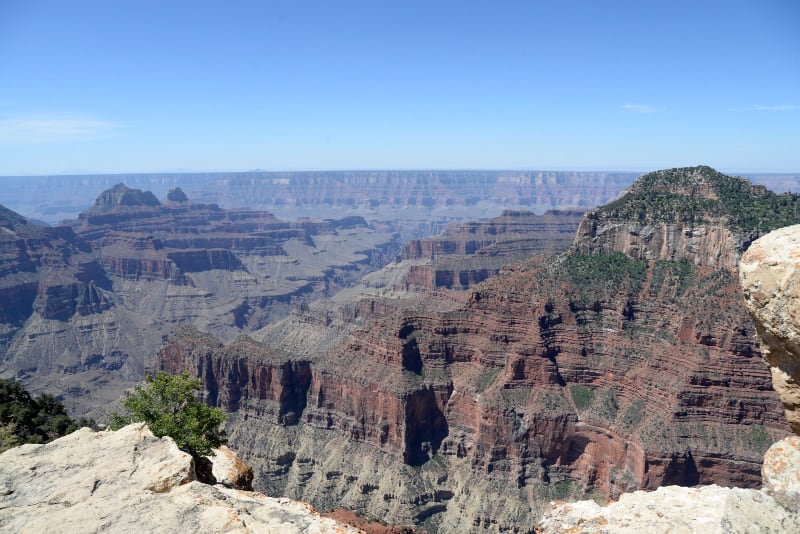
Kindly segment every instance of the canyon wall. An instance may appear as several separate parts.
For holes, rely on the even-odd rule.
[[[359,215],[370,221],[388,221],[405,228],[434,220],[472,219],[498,216],[503,209],[529,210],[541,213],[549,209],[572,208],[585,209],[611,201],[639,175],[633,172],[514,171],[423,171],[350,171],[147,174],[27,177],[23,178],[0,177],[0,203],[30,217],[54,224],[65,219],[73,219],[90,205],[101,192],[122,181],[134,188],[152,191],[160,198],[168,194],[168,189],[179,187],[197,201],[216,204],[227,209],[267,210],[282,218],[317,217],[340,218],[345,214]]]
[[[714,485],[699,488],[663,487],[654,492],[636,492],[622,495],[618,501],[602,508],[592,501],[570,503],[552,502],[535,530],[540,534],[568,532],[580,533],[657,531],[662,532],[752,532],[756,531],[793,532],[800,530],[800,437],[791,436],[773,444],[765,455],[762,471],[763,488],[759,490],[721,487]],[[746,304],[754,320],[764,357],[771,370],[773,384],[784,405],[787,418],[795,433],[800,432],[797,413],[800,353],[798,346],[800,323],[797,302],[797,288],[800,281],[800,225],[776,230],[756,240],[742,256],[739,272]]]
[[[599,222],[593,232],[580,231],[569,253],[515,260],[478,284],[422,284],[414,273],[452,255],[477,259],[488,246],[476,239],[411,243],[403,259],[365,277],[360,286],[297,309],[284,320],[253,334],[254,339],[220,347],[208,338],[197,348],[198,333],[169,337],[156,362],[171,371],[188,369],[201,377],[213,403],[233,398],[230,432],[233,443],[255,466],[255,485],[327,508],[342,506],[397,524],[415,523],[433,531],[530,531],[549,500],[584,497],[612,500],[624,492],[673,484],[760,487],[763,452],[789,431],[754,336],[755,328],[743,305],[736,268],[741,249],[754,235],[735,214],[733,199],[750,195],[750,184],[704,167],[666,171],[643,177],[655,185],[657,204],[634,195],[586,216]],[[682,236],[709,236],[722,229],[732,237],[723,248],[713,239],[681,239],[628,247],[640,236],[604,237],[644,224],[656,235],[679,237],[668,225],[680,226]],[[756,222],[766,227],[780,222],[771,203],[791,204],[798,199],[756,191],[761,208]],[[491,231],[476,224],[474,235],[482,237]]]

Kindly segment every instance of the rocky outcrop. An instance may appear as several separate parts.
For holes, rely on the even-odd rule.
[[[791,436],[772,445],[765,455],[763,471],[764,486],[761,490],[723,487],[715,485],[692,488],[665,486],[651,492],[638,491],[621,495],[618,501],[601,507],[594,501],[582,501],[573,503],[555,502],[550,504],[536,528],[538,534],[585,533],[611,533],[666,532],[704,533],[795,532],[800,531],[800,437]]]
[[[705,166],[658,171],[642,176],[617,200],[590,212],[580,225],[576,240],[576,248],[583,253],[604,253],[616,251],[637,259],[690,261],[698,265],[735,271],[742,253],[753,239],[770,230],[794,223],[798,197],[790,194],[776,195],[762,186],[754,185],[742,178],[727,176]]]
[[[791,436],[772,445],[765,456],[762,472],[765,492],[771,496],[787,510],[800,516],[800,436]]]
[[[356,533],[360,531],[320,516],[309,505],[285,499],[276,499],[257,493],[201,483],[197,479],[191,456],[179,450],[170,438],[157,438],[141,423],[127,426],[117,431],[94,432],[87,427],[45,445],[25,445],[11,449],[0,455],[0,507],[3,519],[3,530],[11,532],[185,532],[212,533],[217,532]],[[227,457],[232,456],[227,449],[223,454]]]
[[[189,200],[187,196],[180,187],[175,187],[177,188],[170,189],[165,199],[165,203],[180,204],[187,203]]]
[[[712,534],[760,532],[788,533],[800,531],[800,516],[789,512],[763,491],[750,489],[728,488],[712,485],[693,488],[666,486],[651,492],[639,491],[622,495],[617,502],[602,507],[594,501],[583,501],[575,503],[555,503],[550,506],[535,529],[538,534],[562,534],[566,532],[577,534],[601,533],[634,534],[645,532],[665,532],[687,534],[701,533]]]
[[[253,473],[252,468],[245,464],[237,454],[225,445],[223,445],[214,450],[214,456],[205,458],[212,464],[212,474],[216,484],[220,484],[226,487],[231,488],[248,491],[253,491],[252,485]]]
[[[773,384],[783,403],[788,421],[796,434],[800,434],[800,235],[800,226],[792,226],[772,232],[755,241],[741,259],[740,276],[747,301],[748,308],[755,321],[759,336],[764,344],[763,354],[771,369]]]
[[[134,210],[139,211],[148,207],[157,207],[161,204],[152,192],[129,188],[124,183],[120,183],[100,194],[95,203],[85,214],[99,214]]]

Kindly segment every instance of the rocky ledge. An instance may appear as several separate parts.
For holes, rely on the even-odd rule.
[[[797,512],[800,470],[800,437],[791,436],[774,444],[767,453],[763,470],[764,488],[760,490],[722,487],[715,485],[695,487],[665,486],[652,492],[638,491],[622,495],[618,501],[603,507],[592,501],[581,501],[574,503],[555,502],[550,505],[538,525],[537,532],[541,534],[560,533],[626,533],[637,534],[643,532],[700,533],[800,532],[800,516]]]
[[[179,450],[171,438],[156,438],[143,423],[129,425],[118,431],[95,432],[85,428],[45,445],[23,445],[0,454],[0,515],[4,532],[70,532],[79,533],[102,532],[206,532],[357,533],[361,531],[322,517],[308,504],[281,498],[272,498],[260,493],[235,489],[222,484],[211,485],[198,481],[192,456]],[[241,473],[247,471],[231,451],[224,448],[214,458],[214,476],[232,486],[240,485]],[[230,469],[221,469],[226,463]]]

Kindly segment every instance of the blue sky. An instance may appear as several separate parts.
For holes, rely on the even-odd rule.
[[[550,169],[645,170],[705,163],[727,171],[800,171],[800,2],[794,0],[656,1],[319,1],[74,1],[0,0],[0,175],[109,172],[361,169]]]

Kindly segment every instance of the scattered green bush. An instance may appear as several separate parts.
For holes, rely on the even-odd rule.
[[[24,388],[21,384],[12,380],[1,379],[0,384],[0,452],[24,443],[45,443],[70,433],[83,426],[97,427],[93,420],[82,418],[74,420],[68,416],[62,403],[49,394],[42,394],[34,398]]]
[[[590,254],[573,254],[565,258],[566,272],[575,286],[585,293],[585,301],[598,291],[611,291],[618,292],[625,288],[634,293],[640,291],[646,277],[649,262],[631,258],[620,252],[613,253]]]
[[[680,168],[658,171],[642,176],[630,191],[619,199],[600,208],[596,214],[605,218],[631,220],[646,223],[662,222],[669,223],[683,222],[690,225],[706,223],[714,219],[723,219],[734,231],[763,233],[800,222],[800,195],[787,193],[778,195],[761,186],[754,185],[746,179],[724,175],[709,167],[702,166],[691,168]]]
[[[585,410],[591,405],[594,395],[594,390],[590,387],[579,384],[569,384],[569,390],[572,398],[575,405],[578,410]]]

